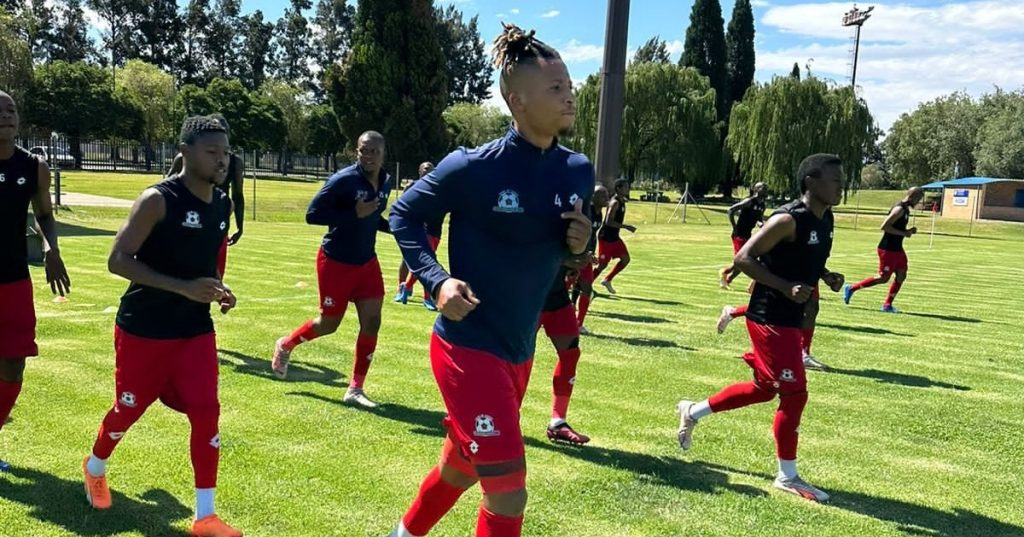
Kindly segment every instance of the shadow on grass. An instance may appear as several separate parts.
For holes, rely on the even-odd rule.
[[[408,407],[400,404],[383,402],[376,409],[368,409],[354,405],[347,405],[341,401],[341,397],[333,398],[310,392],[288,392],[286,395],[304,397],[339,406],[344,408],[366,412],[388,419],[415,426],[409,432],[421,435],[442,438],[447,434],[442,424],[445,413],[436,411]]]
[[[914,312],[900,311],[899,315],[905,315],[952,322],[973,323],[982,323],[983,321],[979,319],[949,315]]]
[[[909,334],[891,331],[887,329],[870,326],[859,326],[835,324],[817,322],[816,327],[835,329],[843,331],[857,332],[861,333],[877,335],[891,335],[903,337],[914,337],[914,334]]]
[[[276,381],[279,381],[272,373],[270,360],[262,359],[234,351],[223,349],[218,349],[221,365],[232,367],[236,372]],[[302,365],[292,362],[289,366],[287,379],[279,382],[291,382],[295,383],[308,382],[317,383],[332,387],[348,387],[342,380],[346,377],[339,372],[322,366],[312,365]]]
[[[143,494],[140,499],[131,498],[112,489],[113,507],[107,511],[94,511],[84,499],[82,482],[67,480],[36,470],[14,466],[8,473],[0,474],[0,499],[28,506],[30,516],[44,523],[56,525],[73,534],[83,536],[105,536],[129,532],[150,536],[187,536],[187,533],[173,527],[174,522],[189,518],[192,511],[165,490],[152,489]]]
[[[950,389],[960,391],[969,391],[970,387],[937,381],[921,376],[890,372],[873,369],[859,370],[851,370],[835,368],[830,368],[824,373],[833,373],[871,379],[881,383],[899,385],[918,388],[939,388]]]
[[[658,317],[641,315],[634,315],[611,312],[596,311],[591,314],[596,317],[636,323],[646,323],[655,324],[670,323],[671,321],[662,317]]]
[[[829,506],[898,525],[898,529],[906,534],[935,537],[960,537],[973,535],[989,537],[1018,537],[1024,534],[1024,527],[1012,525],[969,510],[956,508],[952,511],[946,511],[893,499],[873,496],[861,493],[828,488],[826,483],[815,483],[822,486],[832,497]],[[775,477],[760,473],[736,469],[714,464],[706,465],[714,470],[756,477],[770,481]]]
[[[87,227],[63,222],[58,222],[58,237],[83,237],[106,236],[114,236],[117,231],[111,230]]]
[[[598,292],[597,297],[611,301],[623,300],[628,301],[643,302],[657,305],[670,306],[685,306],[686,304],[677,301],[640,297],[617,295],[611,295]]]
[[[649,338],[641,337],[629,337],[610,335],[605,335],[591,332],[586,338],[600,339],[613,341],[617,341],[626,345],[655,348],[671,348],[689,351],[696,351],[696,349],[691,347],[680,345],[673,341]]]

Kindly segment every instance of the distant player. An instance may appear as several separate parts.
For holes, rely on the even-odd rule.
[[[614,184],[615,195],[609,204],[603,225],[599,233],[598,249],[599,263],[595,273],[595,279],[600,275],[612,259],[619,259],[618,263],[601,283],[611,295],[616,293],[611,283],[613,278],[628,266],[631,258],[625,244],[620,237],[620,229],[624,229],[634,234],[637,227],[623,223],[630,192],[629,182],[625,179],[617,179]]]
[[[384,137],[376,131],[367,131],[359,137],[357,147],[358,162],[339,171],[329,178],[310,204],[306,217],[307,224],[328,226],[317,257],[317,269],[320,299],[320,315],[299,327],[290,335],[276,340],[271,369],[279,379],[286,378],[291,353],[298,345],[335,332],[338,328],[350,302],[355,304],[360,327],[355,348],[354,369],[343,402],[369,408],[378,406],[364,394],[363,386],[376,348],[384,294],[383,278],[375,250],[377,231],[389,233],[388,224],[382,217],[390,192],[390,178],[382,168],[386,146]]]
[[[732,238],[734,256],[739,250],[750,238],[754,228],[764,222],[766,187],[765,183],[759,182],[753,185],[750,196],[735,204],[728,209],[728,215],[732,228]],[[740,272],[732,263],[720,270],[720,286],[724,289],[728,289],[733,280]]]
[[[843,275],[827,271],[826,263],[831,251],[833,232],[833,219],[829,208],[841,201],[844,183],[841,161],[836,155],[816,154],[804,159],[796,173],[803,193],[800,199],[783,206],[773,213],[760,233],[754,235],[735,257],[735,264],[756,282],[747,313],[747,326],[753,349],[743,357],[754,371],[754,380],[729,386],[703,402],[680,401],[678,408],[681,416],[678,438],[681,449],[691,448],[693,431],[699,420],[706,416],[772,400],[778,395],[780,401],[773,425],[779,468],[774,487],[816,501],[828,501],[829,495],[804,481],[798,474],[796,465],[798,434],[802,412],[807,401],[806,374],[801,358],[801,345],[806,303],[812,296],[820,279],[836,292],[843,286]]]
[[[121,301],[116,320],[114,339],[116,357],[114,406],[105,416],[90,454],[83,462],[86,497],[94,509],[109,509],[112,501],[106,478],[107,462],[118,443],[157,398],[169,407],[187,415],[191,426],[190,448],[196,489],[196,510],[191,535],[206,537],[235,537],[243,534],[227,525],[215,513],[214,500],[220,449],[217,346],[209,304],[217,303],[225,314],[237,303],[231,289],[220,280],[217,270],[217,253],[226,235],[232,202],[213,186],[225,180],[229,159],[227,132],[216,119],[206,116],[188,117],[182,126],[180,150],[185,156],[183,172],[145,190],[136,201],[126,222],[116,236],[108,262],[111,271],[131,282]]]
[[[890,287],[881,311],[888,313],[898,313],[893,303],[907,276],[908,268],[908,260],[903,244],[904,238],[909,238],[918,232],[916,227],[907,228],[912,208],[920,203],[924,195],[924,191],[919,186],[908,189],[904,198],[898,204],[894,205],[881,227],[884,232],[877,249],[879,260],[879,273],[853,285],[847,285],[844,289],[844,300],[847,305],[856,291],[887,282],[895,274],[895,279]]]
[[[591,441],[588,436],[577,433],[566,421],[569,403],[576,381],[577,366],[581,355],[579,344],[580,329],[566,283],[566,278],[569,267],[564,265],[558,272],[545,301],[538,326],[538,331],[542,326],[555,349],[558,358],[553,377],[553,399],[551,419],[547,431],[547,436],[551,441],[582,445]],[[574,267],[591,264],[589,251],[568,263]]]
[[[46,163],[14,143],[20,124],[20,118],[15,100],[8,94],[0,90],[0,306],[0,408],[0,430],[4,426],[22,389],[24,371],[27,357],[36,356],[38,351],[35,339],[36,322],[32,284],[28,267],[28,255],[26,237],[26,222],[30,203],[42,235],[46,278],[54,293],[62,296],[70,290],[70,280],[61,257],[55,220],[53,214],[50,195],[50,172]],[[0,459],[0,472],[9,470],[8,464]]]
[[[244,177],[244,160],[238,155],[231,151],[226,181],[216,187],[225,193],[232,202],[235,223],[237,230],[232,234],[226,238],[218,254],[218,271],[222,278],[226,271],[227,251],[229,246],[235,245],[240,239],[243,233],[244,226],[245,204],[243,183]],[[173,160],[168,176],[172,176],[181,172],[183,168],[183,158],[182,153],[178,153]],[[209,116],[218,120],[230,137],[230,130],[227,120],[220,114],[213,114]]]
[[[427,534],[470,487],[479,482],[484,494],[475,535],[479,537],[520,537],[526,503],[526,459],[519,414],[535,351],[537,324],[546,294],[566,256],[585,252],[591,226],[583,211],[594,189],[594,170],[588,159],[557,144],[557,136],[567,134],[575,119],[575,100],[568,72],[556,51],[514,25],[507,25],[495,43],[495,64],[500,73],[500,89],[515,121],[505,136],[472,150],[460,149],[445,157],[434,172],[420,180],[396,202],[391,213],[391,224],[408,266],[435,295],[441,313],[435,325],[430,350],[432,368],[448,414],[445,423],[448,431],[439,465],[428,474],[392,537],[421,537]],[[448,213],[450,276],[435,258],[424,228],[425,223]]]
[[[593,284],[595,277],[593,261],[596,261],[596,254],[599,230],[603,221],[603,209],[608,206],[609,196],[607,188],[602,185],[596,185],[590,211],[590,220],[592,224],[591,237],[587,247],[587,253],[588,259],[578,268],[573,288],[573,303],[577,304],[577,322],[580,334],[590,334],[584,324],[593,296]]]
[[[400,280],[398,292],[395,297],[394,301],[406,304],[412,292],[413,287],[417,279],[416,275],[409,272],[404,260],[402,260],[400,270]],[[444,219],[443,216],[426,224],[428,239],[435,252],[440,244]],[[423,304],[426,309],[430,311],[437,311],[436,305],[428,289],[424,288],[423,297]],[[429,162],[423,162],[419,168],[419,177],[421,178],[434,169],[434,165]]]

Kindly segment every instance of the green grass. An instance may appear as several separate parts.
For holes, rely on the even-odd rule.
[[[542,336],[522,420],[527,437],[530,500],[525,536],[594,536],[765,535],[877,536],[932,535],[997,537],[1024,534],[1024,463],[1021,458],[1020,403],[1024,398],[1022,314],[1019,305],[1024,228],[1012,225],[976,224],[968,240],[966,223],[942,222],[931,250],[926,235],[908,241],[911,275],[896,304],[906,312],[895,316],[877,313],[885,289],[864,290],[846,307],[834,293],[824,295],[814,353],[836,369],[831,373],[810,372],[810,398],[801,429],[801,473],[834,495],[832,505],[815,505],[771,490],[774,452],[770,429],[774,405],[762,405],[703,420],[688,454],[676,448],[674,405],[679,398],[704,398],[724,385],[749,378],[749,371],[737,357],[750,345],[739,322],[719,338],[713,326],[722,304],[743,302],[744,292],[718,290],[715,271],[732,253],[720,208],[704,209],[714,224],[706,226],[691,206],[687,224],[664,224],[672,208],[647,204],[632,204],[627,218],[641,229],[627,240],[635,261],[616,281],[620,296],[597,299],[587,326],[598,335],[582,338],[583,356],[570,417],[573,424],[596,440],[584,449],[555,447],[544,440],[555,354]],[[350,370],[356,322],[347,318],[338,334],[299,348],[288,382],[272,380],[267,360],[274,341],[316,312],[314,255],[322,230],[302,224],[302,211],[317,185],[261,180],[258,192],[267,200],[230,256],[228,279],[241,299],[237,311],[216,318],[221,351],[222,453],[218,507],[224,518],[254,536],[384,536],[403,512],[440,450],[442,404],[427,363],[427,347],[432,316],[418,305],[384,304],[384,327],[366,389],[387,406],[373,414],[339,405]],[[0,536],[110,535],[181,535],[188,526],[193,499],[186,419],[156,404],[126,437],[110,462],[115,505],[111,512],[93,513],[81,497],[80,464],[113,397],[112,314],[127,283],[105,272],[105,257],[125,209],[76,208],[59,213],[66,234],[62,245],[75,287],[69,303],[55,304],[43,289],[41,269],[35,268],[41,356],[29,362],[24,394],[0,437],[0,454],[15,465],[14,473],[0,475]],[[860,215],[855,231],[852,216],[840,210],[831,267],[855,281],[875,271],[878,215]],[[153,177],[113,182],[107,177],[68,174],[67,190],[132,198]],[[479,492],[471,491],[432,535],[453,537],[471,535]],[[399,258],[391,239],[381,235],[378,248],[390,290]]]

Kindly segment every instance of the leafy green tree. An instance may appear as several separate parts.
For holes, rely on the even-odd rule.
[[[500,110],[492,106],[466,103],[457,103],[444,111],[444,120],[448,130],[449,142],[449,150],[453,150],[458,147],[476,147],[501,136],[505,133],[511,123],[511,116],[505,114]]]
[[[665,41],[661,40],[659,35],[651,38],[635,52],[632,63],[662,63],[666,64],[671,62],[670,54],[668,50]]]
[[[741,101],[746,91],[753,82],[755,71],[755,33],[754,20],[750,0],[736,0],[726,36],[726,50],[729,96],[727,107],[731,107],[732,103]]]
[[[446,70],[448,78],[448,106],[461,102],[478,104],[490,97],[490,89],[492,82],[493,68],[487,54],[484,42],[478,30],[478,16],[474,16],[467,22],[463,22],[463,14],[451,4],[447,8],[435,7],[434,11],[437,27],[437,34],[441,48],[446,57]]]
[[[30,87],[33,79],[33,67],[31,50],[25,41],[19,37],[16,31],[14,18],[4,10],[0,9],[0,87],[12,95],[17,102],[21,103],[23,97]]]
[[[979,129],[983,120],[982,108],[966,93],[956,92],[923,104],[912,112],[903,114],[892,126],[885,142],[886,157],[895,180],[908,185],[919,185],[935,180],[973,176],[975,172],[975,160],[974,153]]]
[[[272,42],[274,30],[274,25],[264,21],[263,11],[258,10],[242,18],[243,34],[240,47],[235,54],[242,59],[240,77],[245,87],[250,90],[254,90],[260,87],[266,79],[269,68],[273,61],[273,53]]]

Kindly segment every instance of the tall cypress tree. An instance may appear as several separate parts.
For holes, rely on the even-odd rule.
[[[716,107],[719,119],[726,118],[726,105],[729,96],[724,23],[719,0],[695,0],[690,17],[690,24],[686,32],[684,50],[679,62],[682,66],[693,67],[703,75],[708,77],[712,86],[716,91]]]
[[[726,36],[727,59],[729,90],[729,101],[726,108],[727,114],[732,103],[741,101],[746,91],[753,82],[755,70],[755,52],[754,43],[755,35],[754,20],[750,0],[736,0]]]
[[[363,131],[372,129],[382,132],[387,139],[388,159],[414,165],[419,161],[437,159],[446,146],[445,127],[442,116],[448,97],[445,55],[442,51],[436,33],[431,0],[359,0],[351,51],[343,64],[328,75],[328,94],[345,136],[352,146]]]

